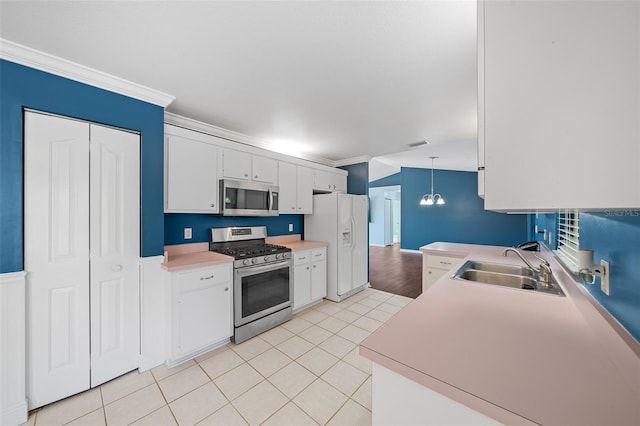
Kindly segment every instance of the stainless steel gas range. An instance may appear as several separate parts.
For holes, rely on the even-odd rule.
[[[240,343],[258,334],[289,320],[292,315],[292,305],[293,297],[291,248],[265,243],[266,226],[250,227],[210,228],[210,250],[234,257],[234,327],[233,342]]]

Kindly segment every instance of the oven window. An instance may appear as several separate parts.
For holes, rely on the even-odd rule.
[[[238,188],[226,188],[225,197],[225,208],[232,209],[268,210],[268,191],[253,190]]]
[[[242,277],[241,291],[242,297],[242,317],[245,318],[257,313],[289,301],[290,297],[289,266],[282,268],[257,274]]]

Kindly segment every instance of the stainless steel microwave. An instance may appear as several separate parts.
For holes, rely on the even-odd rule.
[[[279,213],[278,200],[279,190],[278,186],[255,182],[241,181],[222,179],[220,182],[220,193],[221,199],[222,215],[227,216],[277,216]]]

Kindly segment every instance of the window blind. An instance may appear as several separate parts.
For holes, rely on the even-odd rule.
[[[556,253],[569,269],[574,272],[578,272],[577,256],[577,252],[579,248],[579,215],[577,211],[571,211],[567,210],[558,212],[557,243],[557,248]]]

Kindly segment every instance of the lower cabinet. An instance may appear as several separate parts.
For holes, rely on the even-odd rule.
[[[168,365],[176,364],[209,350],[228,340],[233,333],[232,302],[232,263],[186,270],[170,273],[170,290],[171,294],[170,325],[171,334]]]
[[[423,255],[423,266],[422,289],[423,293],[425,291],[439,279],[453,269],[454,266],[457,266],[464,257],[442,256],[432,255]]]
[[[293,309],[295,311],[320,300],[326,296],[327,292],[327,276],[326,247],[316,249],[297,251],[293,252],[294,266],[293,272],[294,294]]]

